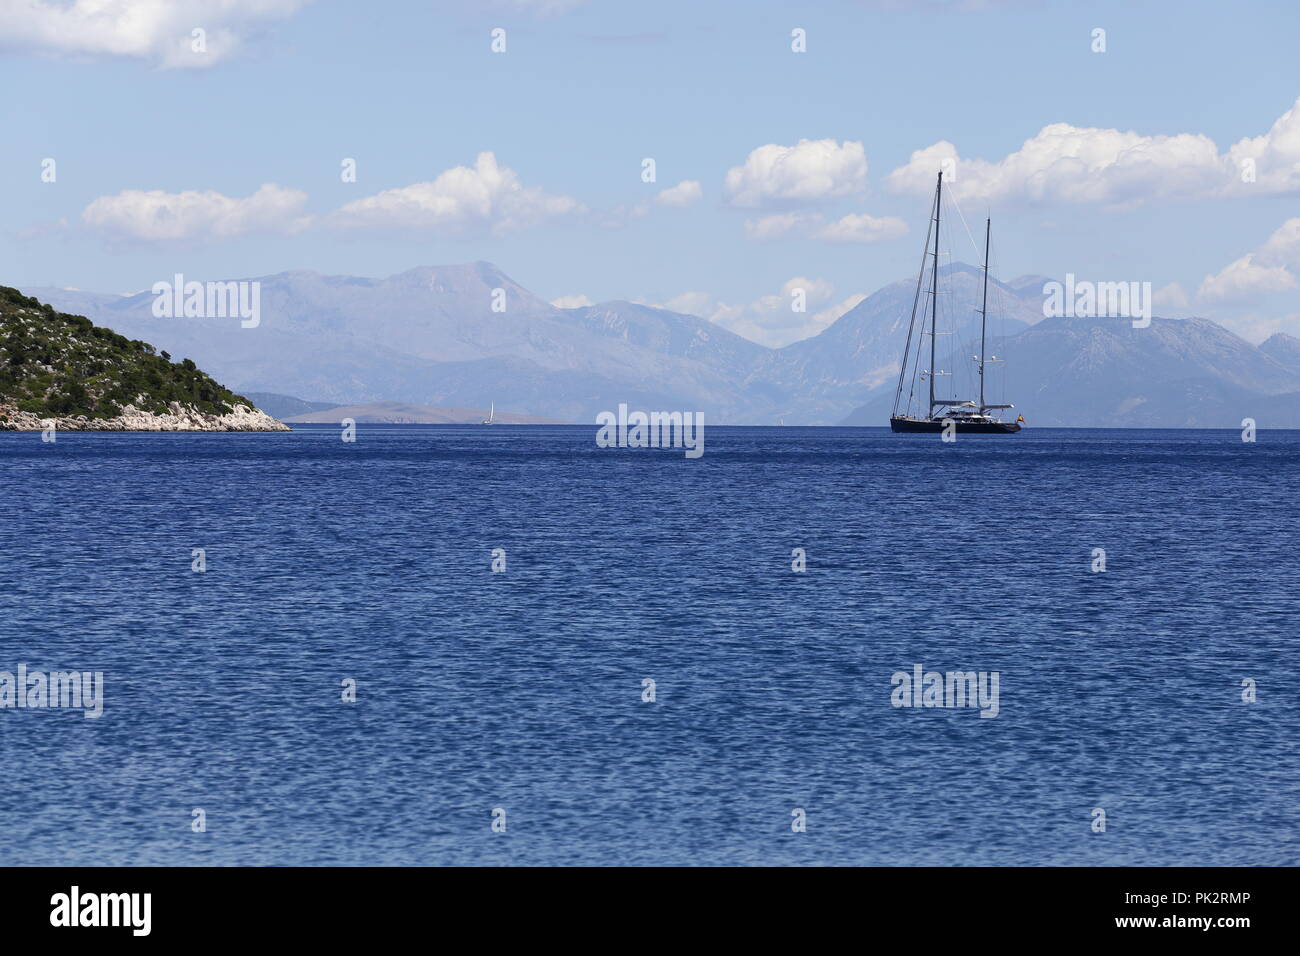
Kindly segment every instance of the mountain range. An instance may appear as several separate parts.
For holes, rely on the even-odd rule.
[[[261,319],[256,328],[242,328],[238,319],[155,318],[152,292],[123,295],[31,287],[26,294],[197,363],[241,393],[303,397],[302,415],[336,406],[384,402],[477,409],[491,404],[554,420],[587,422],[622,403],[645,410],[701,410],[713,424],[886,424],[917,287],[914,278],[891,283],[864,299],[818,334],[776,350],[757,344],[699,317],[623,300],[570,309],[555,307],[518,284],[489,262],[418,268],[381,279],[288,272],[261,277]],[[990,278],[990,352],[1002,359],[990,373],[990,399],[1011,401],[1032,425],[1238,427],[1243,417],[1255,417],[1261,427],[1300,426],[1300,339],[1279,333],[1257,347],[1207,319],[1157,319],[1141,330],[1117,318],[1043,318],[1042,276],[1025,276],[1006,282]],[[972,351],[977,349],[981,270],[960,262],[941,268],[941,309],[956,332],[944,345],[941,366],[955,372],[945,387],[974,389]]]

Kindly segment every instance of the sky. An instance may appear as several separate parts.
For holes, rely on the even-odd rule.
[[[1300,6],[1292,2],[1003,2],[503,0],[390,0],[364,5],[333,0],[0,0],[0,285],[136,292],[160,280],[250,278],[290,270],[382,277],[420,266],[489,260],[534,293],[565,306],[625,298],[694,313],[770,346],[816,334],[865,294],[917,270],[935,174],[941,168],[967,221],[994,218],[995,275],[1151,282],[1158,316],[1206,315],[1256,343],[1275,331],[1300,332]],[[787,308],[794,287],[807,290],[808,312]],[[953,239],[954,256],[977,263],[980,252]]]

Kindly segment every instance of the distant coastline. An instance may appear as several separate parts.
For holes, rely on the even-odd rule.
[[[347,418],[359,423],[382,424],[482,424],[489,415],[488,409],[447,406],[431,406],[397,402],[373,402],[369,403],[337,406],[285,417],[284,421],[292,423],[325,423],[336,424]],[[523,425],[540,425],[571,424],[563,420],[499,410],[495,415],[494,424]]]

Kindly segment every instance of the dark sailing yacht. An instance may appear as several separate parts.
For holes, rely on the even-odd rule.
[[[920,342],[918,338],[916,356],[912,356],[912,344],[924,271],[924,261],[918,277],[917,289],[890,424],[894,432],[938,433],[943,431],[947,422],[951,422],[956,432],[971,433],[1014,433],[1020,430],[1019,421],[1007,422],[987,414],[991,411],[1014,408],[1009,404],[988,404],[985,399],[985,372],[986,350],[988,273],[991,220],[986,221],[986,239],[981,316],[980,354],[976,358],[979,374],[979,400],[936,398],[935,377],[948,374],[936,370],[937,315],[938,307],[939,235],[942,189],[942,171],[938,175],[932,220],[933,238],[933,261],[930,297],[930,329],[925,329],[925,314],[922,308],[920,335],[930,335],[930,368],[920,372],[929,385],[928,408],[925,417],[910,414],[913,395],[909,392],[907,405],[899,412],[910,357],[915,365],[920,360]]]

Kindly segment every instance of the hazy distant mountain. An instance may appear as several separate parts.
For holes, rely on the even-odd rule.
[[[344,403],[390,400],[435,405],[487,406],[492,401],[563,421],[586,421],[623,401],[661,408],[704,411],[714,422],[764,421],[774,415],[773,404],[743,381],[766,350],[700,318],[618,301],[576,311],[559,309],[528,292],[489,263],[413,269],[385,279],[325,276],[310,272],[289,272],[261,278],[261,324],[242,329],[237,319],[155,318],[151,292],[122,297],[43,289],[50,302],[82,310],[122,334],[200,361],[242,390],[298,395]]]
[[[335,408],[334,403],[306,401],[295,397],[275,393],[255,392],[245,396],[267,414],[282,421],[287,417]]]
[[[1016,335],[996,341],[989,349],[1006,359],[1002,377],[993,376],[988,401],[1012,401],[1031,426],[1238,427],[1244,417],[1254,417],[1261,427],[1293,427],[1300,422],[1300,408],[1286,408],[1285,393],[1300,390],[1300,377],[1254,346],[1207,319],[1153,319],[1149,328],[1133,328],[1131,320],[1118,318],[1048,318]],[[846,417],[845,424],[886,425],[894,395],[881,393]]]
[[[1039,275],[1025,275],[1009,281],[1006,284],[1015,294],[1023,299],[1041,304],[1043,297],[1043,288],[1046,283],[1053,281],[1050,277]]]
[[[871,425],[885,424],[917,290],[915,278],[889,284],[868,297],[817,335],[776,350],[757,345],[699,317],[618,300],[578,309],[558,309],[521,287],[489,262],[414,269],[381,280],[293,271],[261,278],[261,326],[244,329],[237,319],[154,318],[152,293],[125,296],[69,290],[27,290],[56,306],[196,362],[243,393],[307,396],[321,404],[351,405],[385,401],[476,410],[494,404],[558,421],[585,422],[625,401],[633,408],[702,411],[710,423],[833,424],[845,419]],[[1025,276],[1005,282],[990,279],[989,352],[1007,360],[991,368],[989,398],[1010,400],[1035,424],[1151,425],[1238,424],[1246,416],[1279,425],[1282,414],[1239,412],[1239,407],[1300,390],[1300,340],[1279,334],[1258,349],[1207,319],[1157,320],[1143,330],[1122,319],[1042,319],[1043,276]],[[939,367],[955,373],[943,383],[954,391],[974,391],[981,270],[955,262],[941,269],[940,315],[955,334],[939,338]]]
[[[862,301],[818,335],[769,352],[754,378],[791,397],[787,412],[790,421],[838,421],[846,409],[896,382],[914,302],[923,309],[928,292],[922,289],[919,296],[915,278],[891,283]],[[940,327],[956,330],[951,339],[964,343],[978,340],[982,271],[961,262],[940,268]],[[1024,298],[1009,285],[992,278],[988,306],[990,336],[1013,334],[1042,319],[1041,296]]]
[[[727,370],[742,377],[770,350],[704,319],[655,307],[623,301],[612,301],[588,307],[560,311],[593,333],[666,355],[698,361],[709,367]]]
[[[1259,349],[1287,370],[1300,376],[1300,338],[1278,332],[1260,344]]]
[[[256,328],[242,329],[238,319],[156,318],[152,313],[153,295],[147,291],[130,297],[93,295],[47,288],[44,293],[57,308],[71,308],[129,338],[143,340],[178,357],[189,357],[211,369],[216,377],[238,382],[237,390],[311,396],[335,402],[384,399],[416,389],[427,380],[429,363],[340,329],[327,331],[310,321],[297,324],[274,311],[271,280],[264,280],[261,325]]]

